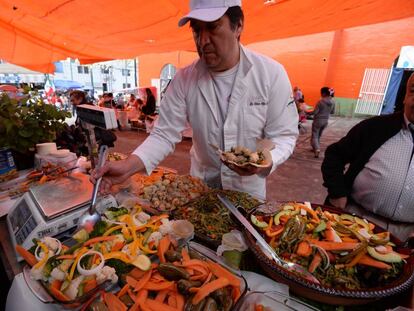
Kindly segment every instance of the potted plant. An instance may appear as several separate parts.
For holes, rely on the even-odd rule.
[[[9,97],[6,93],[0,94],[0,147],[9,147],[12,151],[18,169],[23,169],[33,166],[33,162],[36,144],[46,142],[54,141],[56,137],[56,133],[64,127],[64,120],[72,115],[68,112],[64,111],[60,111],[53,105],[46,104],[36,93],[27,91],[25,95],[18,99]]]

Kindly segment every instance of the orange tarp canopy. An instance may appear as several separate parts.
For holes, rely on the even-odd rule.
[[[178,51],[194,51],[191,33],[186,27],[177,28],[178,19],[188,11],[188,0],[42,0],[38,1],[28,0],[0,0],[0,58],[12,63],[41,72],[54,72],[53,62],[69,57],[76,58],[85,63],[121,58],[129,58],[145,54]],[[414,16],[414,0],[276,0],[274,5],[265,5],[263,0],[243,0],[243,7],[246,17],[246,26],[241,39],[244,44],[338,30],[357,26],[401,19]]]

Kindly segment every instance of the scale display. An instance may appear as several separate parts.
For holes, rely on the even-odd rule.
[[[19,204],[18,208],[15,208],[9,215],[10,222],[13,234],[14,233],[17,244],[23,244],[23,243],[32,231],[36,228],[37,224],[38,224],[30,210],[29,206],[26,200],[22,199]]]

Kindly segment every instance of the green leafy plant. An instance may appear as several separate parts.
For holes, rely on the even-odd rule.
[[[56,137],[56,133],[64,128],[64,120],[72,115],[68,112],[64,111],[59,111],[55,106],[44,103],[40,96],[33,92],[28,92],[23,97],[18,99],[10,98],[6,93],[0,94],[0,147],[8,147],[15,151],[25,154],[29,152],[33,152],[36,144],[40,143],[53,141]]]

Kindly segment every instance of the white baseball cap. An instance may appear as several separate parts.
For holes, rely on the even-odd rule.
[[[228,8],[235,6],[241,6],[241,0],[190,0],[190,11],[187,15],[180,19],[178,23],[179,27],[184,26],[190,19],[194,19],[199,20],[206,22],[210,22],[215,21],[219,19],[224,15]]]

